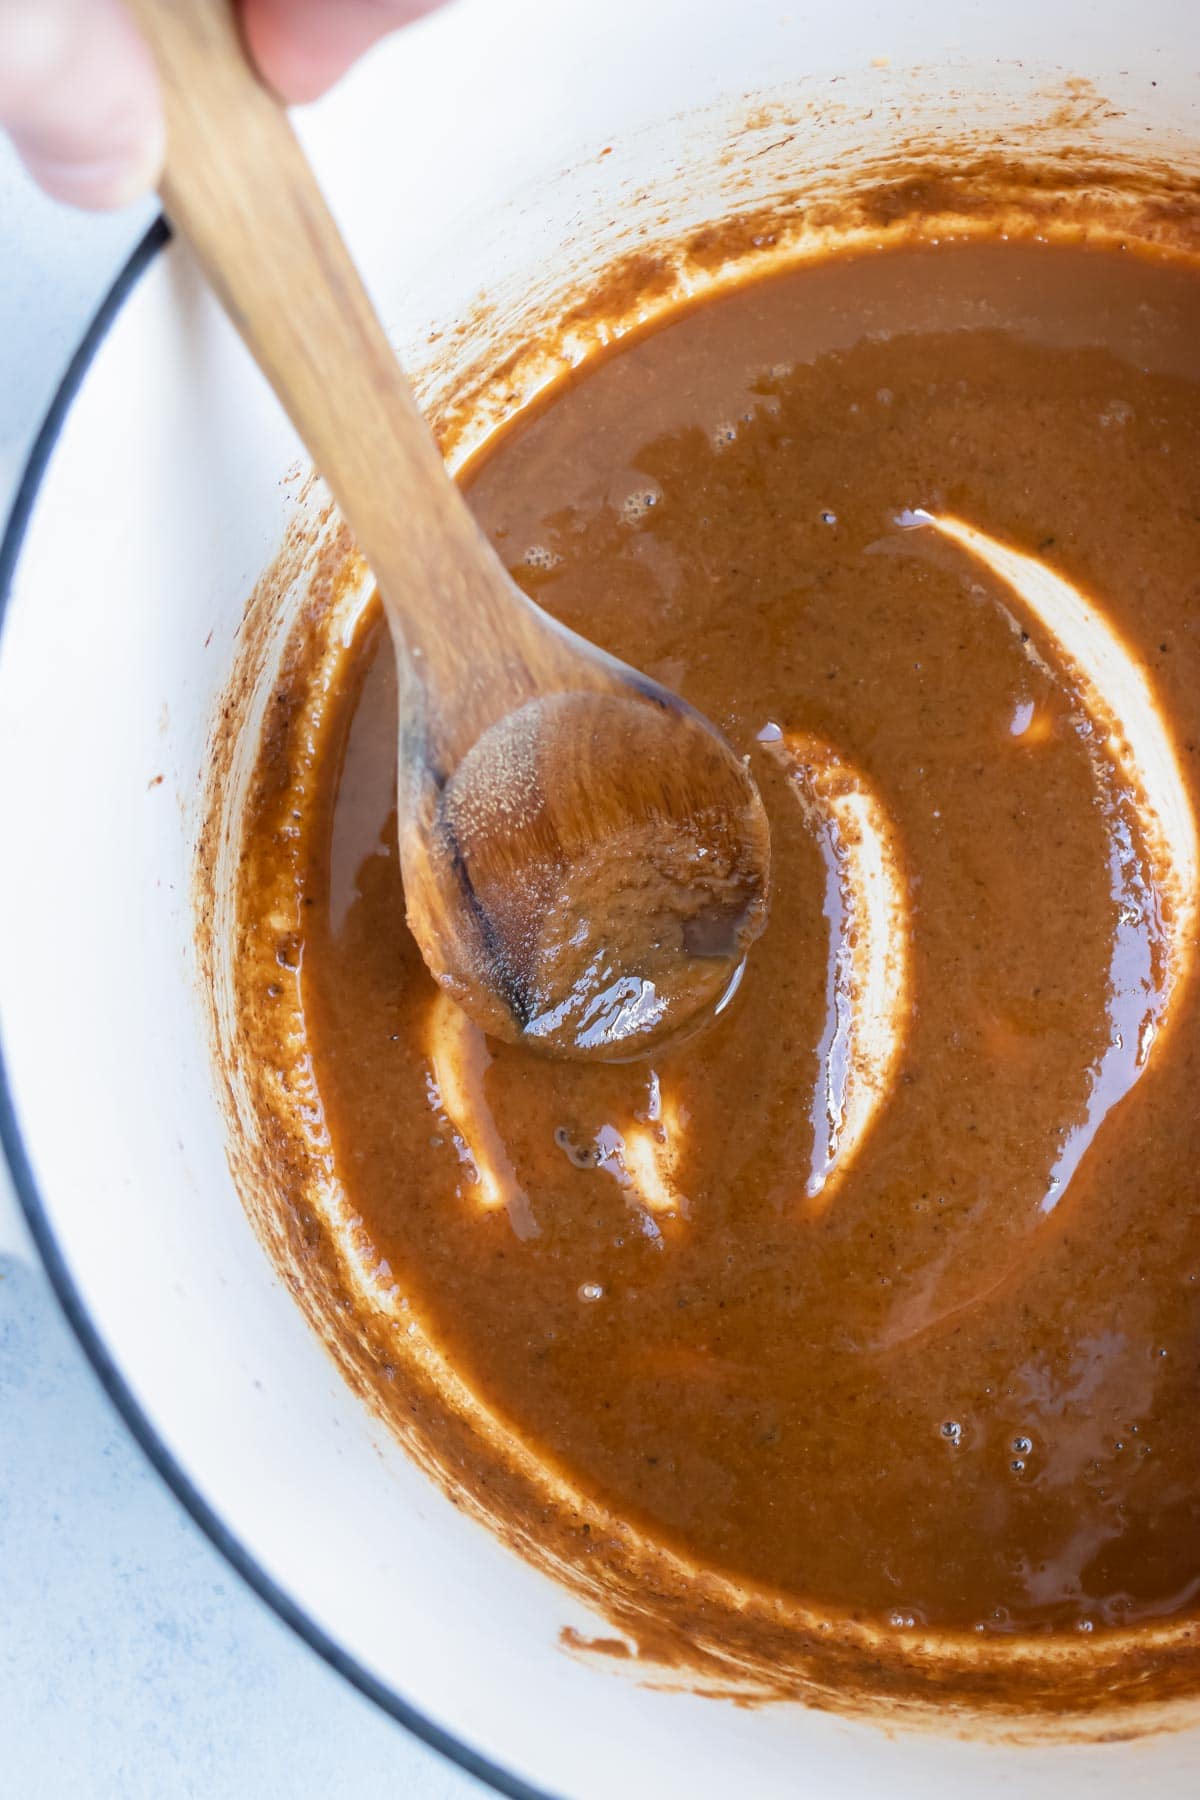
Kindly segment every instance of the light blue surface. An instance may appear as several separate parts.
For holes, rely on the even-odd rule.
[[[278,1623],[209,1545],[143,1459],[103,1394],[61,1315],[40,1268],[0,1256],[0,1795],[5,1800],[289,1800],[360,1794],[383,1800],[479,1800],[486,1790],[444,1762],[375,1710]],[[25,181],[6,145],[0,144],[0,516],[5,515],[23,459],[64,366],[110,280],[151,217],[148,207],[107,219],[85,219],[42,200]]]

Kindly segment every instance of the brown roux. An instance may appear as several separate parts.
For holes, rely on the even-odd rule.
[[[839,257],[717,298],[591,363],[523,417],[467,470],[471,502],[516,579],[557,617],[687,697],[750,759],[773,824],[773,916],[729,1005],[705,1029],[647,1063],[577,1067],[476,1038],[444,1017],[406,929],[394,845],[395,682],[377,610],[368,610],[340,672],[309,797],[289,836],[259,837],[239,911],[249,935],[284,864],[298,870],[305,928],[279,961],[301,971],[305,1045],[336,1171],[364,1235],[455,1370],[575,1488],[681,1558],[838,1619],[997,1638],[1109,1632],[1200,1615],[1200,1212],[1196,1197],[1200,984],[1185,877],[1154,842],[1153,804],[1125,753],[1134,737],[1048,623],[970,550],[912,514],[957,518],[1067,578],[1145,672],[1193,805],[1200,734],[1200,281],[1192,267],[1117,252],[980,242]],[[890,874],[888,1036],[881,1090],[851,1133],[844,1102],[866,1002],[850,967],[872,922],[851,882],[873,830]]]

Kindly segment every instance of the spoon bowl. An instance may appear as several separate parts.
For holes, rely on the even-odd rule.
[[[611,687],[544,693],[503,715],[481,735],[435,794],[413,794],[421,762],[402,758],[400,850],[409,923],[429,967],[453,997],[492,1035],[568,1057],[625,1060],[648,1051],[720,1002],[766,919],[769,832],[761,801],[746,767],[708,721],[676,696],[609,658],[597,659]],[[598,654],[580,643],[581,659]]]

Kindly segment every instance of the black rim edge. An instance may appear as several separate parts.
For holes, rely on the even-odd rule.
[[[0,1040],[0,1145],[31,1235],[61,1309],[109,1399],[150,1464],[202,1532],[246,1584],[324,1662],[415,1737],[472,1776],[513,1800],[553,1800],[549,1795],[487,1759],[414,1708],[343,1649],[281,1588],[208,1504],[158,1434],[127,1385],[81,1297],[53,1231],[21,1134]],[[28,454],[0,543],[0,629],[2,633],[21,549],[48,464],[72,403],[107,332],[142,275],[168,243],[172,232],[161,215],[148,229],[112,283],[70,361]]]

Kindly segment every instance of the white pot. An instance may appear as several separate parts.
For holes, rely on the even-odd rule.
[[[582,1796],[871,1795],[1193,1795],[1200,1766],[1200,1725],[1128,1743],[1035,1745],[897,1732],[781,1704],[752,1712],[683,1692],[659,1692],[560,1650],[561,1627],[596,1628],[575,1602],[456,1512],[359,1406],[304,1323],[248,1226],[230,1176],[196,973],[191,879],[210,727],[234,662],[244,602],[291,518],[296,440],[182,251],[154,231],[119,281],[69,375],[33,456],[0,562],[9,589],[0,652],[0,836],[6,862],[0,952],[6,1085],[0,1127],[27,1219],[69,1316],[129,1425],[170,1485],[239,1570],[313,1646],[400,1719],[507,1792]],[[387,45],[308,118],[302,129],[401,354],[435,379],[429,332],[470,314],[477,327],[460,358],[536,313],[578,271],[629,247],[643,227],[662,236],[774,192],[794,173],[885,154],[900,133],[1009,133],[1052,115],[1066,77],[1088,76],[1122,114],[1046,125],[1087,141],[1168,149],[1200,140],[1194,0],[851,0],[602,0],[466,0]]]

